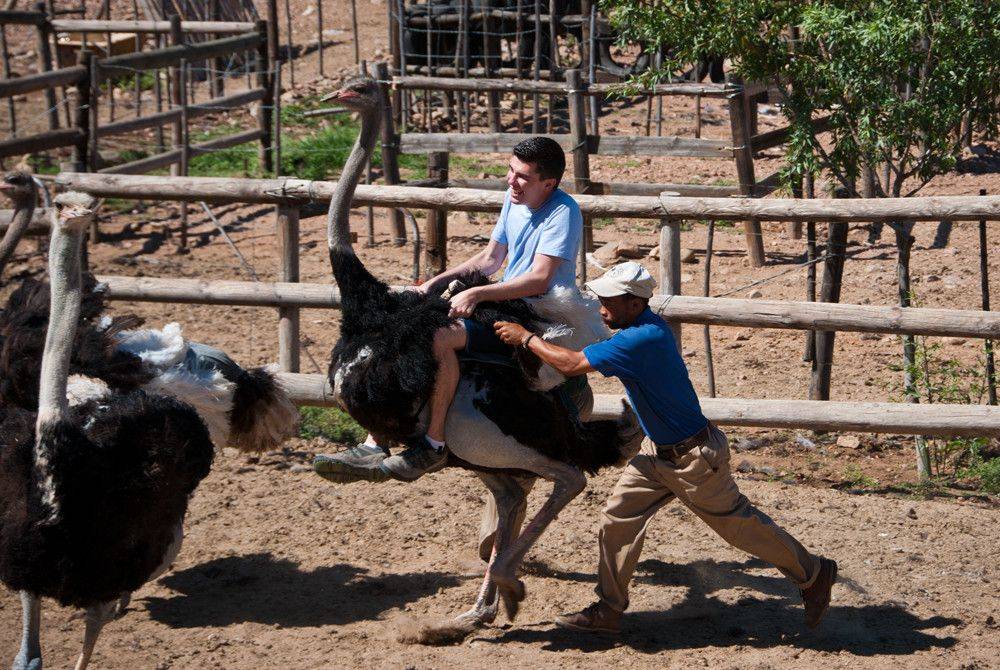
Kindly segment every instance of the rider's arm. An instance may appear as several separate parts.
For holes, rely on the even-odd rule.
[[[472,272],[479,272],[485,276],[489,276],[498,271],[507,255],[507,245],[491,239],[487,246],[482,250],[464,262],[437,275],[421,285],[421,290],[428,293],[438,293],[444,289],[451,280]]]

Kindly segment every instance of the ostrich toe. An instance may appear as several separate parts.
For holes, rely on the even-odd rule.
[[[16,656],[13,663],[12,670],[42,670],[43,666],[42,659],[40,655],[29,658],[27,654],[21,653]]]
[[[490,569],[489,576],[497,587],[507,615],[510,621],[514,620],[519,610],[520,602],[526,598],[526,591],[524,583],[516,577],[515,570],[498,570]]]

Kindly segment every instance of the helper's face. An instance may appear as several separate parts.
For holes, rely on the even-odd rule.
[[[619,329],[629,326],[645,308],[644,301],[634,296],[627,294],[619,296],[599,298],[601,306],[599,312],[604,323],[610,328]]]
[[[510,156],[507,183],[511,190],[511,203],[525,205],[533,209],[540,207],[554,190],[557,184],[557,179],[542,179],[538,172],[534,163],[522,161],[515,156]]]

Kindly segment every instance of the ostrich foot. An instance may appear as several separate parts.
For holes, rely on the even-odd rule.
[[[12,670],[42,670],[43,666],[42,659],[40,656],[28,657],[29,655],[22,652],[16,656],[13,663]]]
[[[519,611],[520,603],[526,596],[526,591],[524,583],[518,579],[514,570],[509,569],[505,570],[492,567],[487,574],[498,590],[500,598],[503,603],[505,611],[509,620],[514,621]]]
[[[454,621],[460,625],[468,624],[474,627],[484,626],[494,622],[498,613],[499,607],[499,598],[495,598],[488,604],[477,603],[471,609],[455,617]]]

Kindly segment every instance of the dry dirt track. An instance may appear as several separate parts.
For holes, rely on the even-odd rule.
[[[95,668],[181,668],[462,667],[709,667],[1000,668],[997,587],[1000,576],[995,550],[1000,511],[951,502],[918,502],[740,479],[743,489],[811,548],[839,559],[842,575],[827,622],[814,633],[803,629],[797,591],[773,570],[726,546],[680,506],[668,507],[654,523],[639,570],[623,637],[617,642],[556,630],[550,622],[557,613],[589,603],[593,584],[596,517],[617,473],[604,472],[555,524],[528,560],[528,598],[516,624],[486,629],[454,647],[429,647],[399,643],[396,637],[408,618],[421,621],[460,612],[471,601],[478,584],[472,546],[483,488],[471,475],[457,471],[441,472],[415,484],[331,486],[298,465],[301,460],[264,456],[258,464],[224,454],[193,500],[185,546],[172,572],[140,591],[126,617],[108,626],[95,658]],[[46,668],[68,667],[77,651],[83,622],[49,603],[43,613]],[[0,598],[0,663],[9,663],[16,649],[20,613],[17,598],[5,591]]]

